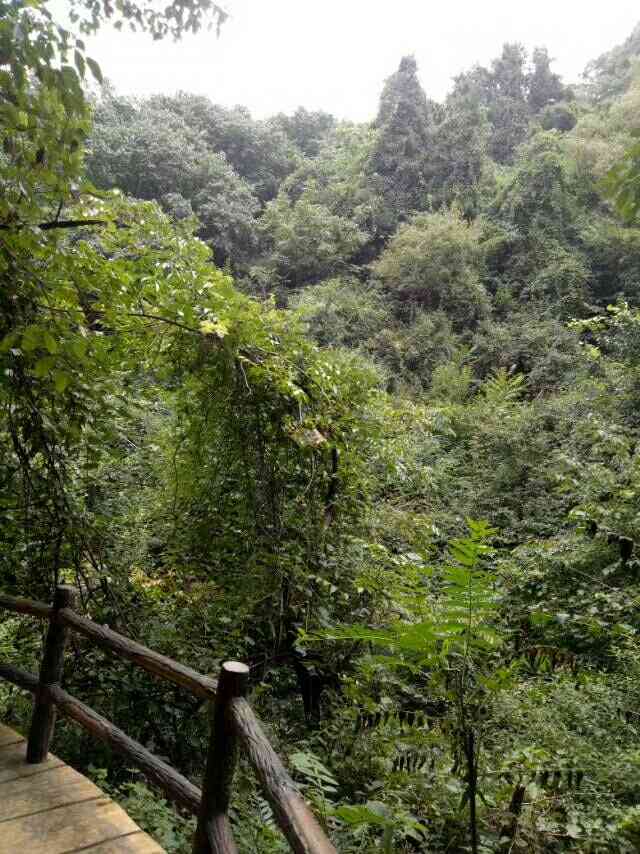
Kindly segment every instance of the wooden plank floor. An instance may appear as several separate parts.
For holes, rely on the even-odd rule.
[[[85,851],[92,854],[162,854],[163,849],[137,826],[127,814],[90,781],[51,754],[43,764],[31,765],[25,762],[26,740],[12,730],[0,724],[0,854],[72,854]]]

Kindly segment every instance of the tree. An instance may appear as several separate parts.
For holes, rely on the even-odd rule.
[[[0,6],[0,56],[6,69],[0,78],[1,112],[3,190],[0,202],[0,220],[7,230],[21,224],[34,224],[55,210],[59,199],[68,197],[82,170],[85,140],[89,127],[89,110],[84,99],[81,79],[86,69],[82,48],[69,32],[55,26],[47,10],[38,4],[3,2]],[[78,69],[66,64],[72,51]],[[99,76],[99,70],[94,64],[89,67]],[[55,114],[65,114],[64,122]],[[63,64],[56,62],[58,55]]]
[[[332,115],[323,111],[309,111],[300,106],[291,117],[281,113],[269,120],[269,125],[278,128],[291,140],[305,157],[318,157],[322,146],[336,126],[336,120]]]
[[[503,642],[495,623],[498,597],[491,588],[492,572],[480,565],[490,550],[488,541],[495,532],[485,524],[467,520],[470,532],[467,537],[454,540],[449,544],[449,564],[438,569],[423,567],[423,579],[439,575],[437,606],[430,610],[423,611],[419,620],[393,620],[389,615],[387,624],[374,629],[364,625],[340,626],[326,630],[320,637],[333,641],[358,640],[368,644],[373,658],[375,648],[383,648],[385,655],[379,656],[386,680],[397,685],[405,674],[429,673],[429,685],[456,724],[446,728],[452,735],[456,760],[454,765],[465,784],[463,805],[469,804],[469,831],[472,854],[478,854],[477,800],[481,749],[484,726],[477,706],[492,699],[488,687],[491,681],[493,692],[508,684],[508,676],[496,652]],[[393,830],[387,832],[385,851],[392,852]],[[361,679],[371,674],[364,656]],[[412,591],[416,599],[425,593],[418,583]],[[494,673],[493,679],[488,678],[488,670]],[[406,581],[406,590],[412,582]]]
[[[628,222],[638,222],[640,211],[640,142],[637,142],[626,151],[622,160],[613,166],[607,175],[605,181],[605,187],[619,214]]]
[[[497,370],[520,374],[526,379],[527,389],[531,395],[550,394],[554,390],[569,387],[576,382],[585,365],[581,358],[580,343],[575,335],[558,316],[553,308],[544,315],[528,306],[518,307],[504,320],[487,319],[480,324],[474,335],[473,344],[474,364],[476,372],[481,378],[488,378]]]
[[[624,93],[629,87],[637,73],[640,56],[640,22],[634,29],[625,42],[602,55],[588,64],[583,75],[587,83],[587,90],[591,98],[597,103],[602,103],[610,101]]]
[[[156,109],[149,103],[138,104],[117,97],[105,99],[96,106],[90,153],[87,162],[90,178],[103,189],[117,188],[133,197],[147,200],[159,199],[167,192],[177,192],[190,199],[206,183],[212,154],[203,149],[203,141],[199,134],[182,123],[176,114],[166,109]]]
[[[334,214],[325,206],[314,202],[304,195],[293,204],[283,194],[268,204],[260,220],[260,226],[270,251],[267,263],[279,279],[291,286],[297,286],[333,275],[347,268],[350,260],[365,243],[366,237],[354,222]]]
[[[89,128],[89,111],[81,85],[87,69],[100,80],[99,66],[84,54],[83,42],[53,23],[45,6],[31,2],[0,5],[0,52],[9,70],[2,73],[2,137],[0,221],[1,322],[0,441],[3,461],[2,504],[7,513],[7,531],[32,543],[18,562],[8,551],[9,576],[45,596],[64,565],[74,568],[78,581],[87,565],[99,576],[103,570],[92,539],[89,506],[96,489],[90,472],[103,453],[117,444],[123,394],[118,380],[138,374],[149,353],[149,340],[162,352],[170,330],[201,338],[200,320],[210,312],[221,322],[212,328],[223,335],[228,281],[210,264],[210,251],[184,227],[173,229],[154,203],[133,203],[116,194],[102,194],[84,177],[83,166],[85,142]],[[198,169],[194,161],[189,181]],[[75,67],[67,64],[71,53]]]
[[[230,261],[238,267],[252,259],[259,245],[259,235],[255,217],[259,213],[260,205],[258,200],[247,183],[239,178],[223,157],[212,155],[209,165],[207,179],[203,186],[194,194],[192,202],[194,211],[201,224],[199,235],[212,246],[217,264],[223,265]]]
[[[376,252],[384,237],[392,231],[396,223],[395,213],[387,207],[385,200],[366,174],[366,167],[375,143],[375,132],[366,126],[340,123],[327,139],[318,157],[307,160],[283,182],[283,191],[294,203],[304,195],[307,200],[327,207],[331,213],[352,221],[368,238],[358,258],[361,262],[369,259]]]
[[[532,117],[537,114],[547,105],[570,96],[570,92],[563,86],[559,77],[550,68],[551,61],[545,48],[535,48],[532,59],[533,67],[529,69],[527,51],[519,43],[505,43],[500,57],[493,60],[490,69],[477,66],[470,71],[455,78],[455,86],[451,97],[456,100],[461,98],[476,107],[485,107],[490,127],[489,150],[494,160],[506,164],[511,163],[518,147],[525,139],[529,131]]]
[[[491,154],[498,163],[510,163],[519,144],[525,139],[529,125],[529,110],[527,102],[527,91],[526,52],[522,44],[504,44],[502,55],[492,62],[491,77],[492,94],[489,106],[489,118],[493,126],[493,132],[491,142]]]
[[[607,217],[597,219],[593,218],[581,230],[580,238],[583,250],[588,259],[592,274],[590,289],[593,301],[603,308],[622,299],[628,300],[631,304],[636,304],[638,299],[638,283],[640,279],[640,228],[621,224]]]
[[[448,98],[445,104],[442,118],[433,128],[428,167],[430,196],[436,206],[458,204],[467,215],[472,216],[480,210],[483,179],[489,169],[488,147],[491,129],[487,116],[487,109],[473,96],[465,95],[458,91]]]
[[[587,259],[576,250],[571,252],[556,244],[548,242],[543,264],[522,293],[530,298],[551,304],[559,316],[567,319],[585,316],[589,311],[590,286],[592,277]]]
[[[249,183],[261,201],[265,202],[275,197],[282,182],[296,167],[300,159],[300,153],[281,127],[270,121],[258,121],[253,119],[249,111],[243,107],[227,108],[214,104],[207,97],[184,93],[173,96],[162,95],[153,97],[146,103],[150,110],[168,111],[176,116],[176,121],[189,129],[197,135],[206,150],[224,155],[237,173]]]
[[[528,77],[527,85],[528,91],[528,102],[533,112],[537,114],[548,105],[557,103],[565,99],[567,93],[559,75],[551,71],[551,59],[546,48],[535,48],[532,57],[533,68]]]
[[[378,114],[373,126],[377,132],[375,143],[367,166],[367,170],[375,186],[399,219],[405,218],[410,211],[423,210],[426,205],[427,180],[426,161],[429,149],[431,113],[428,102],[417,76],[417,63],[411,55],[402,59],[397,71],[386,80],[381,96]]]
[[[298,310],[314,340],[321,346],[358,348],[366,346],[369,339],[389,324],[390,316],[389,307],[379,289],[366,285],[354,280],[336,278],[305,288],[292,300],[291,305]]]
[[[540,119],[541,125],[544,130],[557,130],[561,132],[567,132],[573,129],[577,122],[577,118],[575,110],[569,104],[560,102],[547,105],[542,111],[540,115]]]
[[[606,176],[612,168],[623,161],[625,153],[634,145],[634,133],[637,128],[637,116],[640,109],[640,77],[636,76],[620,98],[609,103],[600,105],[587,112],[582,112],[572,133],[565,136],[563,144],[576,164],[576,171],[580,174],[584,188],[583,195],[588,205],[592,207],[598,204],[602,197],[603,192],[608,193]]]
[[[543,306],[549,306],[563,317],[583,316],[591,302],[593,278],[588,254],[581,239],[584,211],[575,165],[567,155],[561,138],[556,133],[539,132],[522,148],[511,176],[493,202],[489,215],[507,229],[506,248],[492,257],[490,265],[494,277],[500,276],[502,287],[518,301],[539,300],[538,311],[544,311]]]
[[[366,342],[365,349],[386,368],[389,377],[388,384],[389,390],[399,392],[405,388],[423,391],[431,387],[434,374],[441,366],[452,362],[463,353],[460,337],[453,332],[450,318],[442,311],[419,310],[411,323],[399,322],[386,324]]]
[[[527,54],[523,45],[519,43],[504,43],[501,56],[493,60],[491,70],[493,87],[500,96],[516,101],[524,101],[527,93],[527,74],[526,70]]]
[[[97,107],[88,163],[89,173],[97,186],[107,189],[117,188],[137,198],[157,201],[181,218],[193,211],[201,223],[200,235],[213,247],[217,261],[222,264],[232,257],[236,266],[248,261],[258,247],[258,233],[255,217],[261,207],[249,184],[234,171],[224,154],[208,150],[202,133],[193,127],[185,126],[176,112],[155,101],[143,102],[140,106],[119,98],[106,98]]]
[[[95,3],[90,0],[70,0],[72,11],[70,15],[72,23],[78,23],[81,31],[87,33],[95,32],[107,21],[112,21],[115,28],[120,30],[125,24],[133,31],[139,30],[147,32],[155,39],[161,39],[170,34],[176,39],[186,32],[197,33],[206,22],[211,25],[215,23],[219,31],[228,15],[221,5],[210,0],[197,0],[187,7],[178,0],[173,0],[163,9],[159,9],[150,2],[129,2],[115,8],[109,3]]]
[[[540,232],[557,238],[562,235],[569,239],[576,234],[577,200],[571,166],[556,135],[549,133],[538,133],[522,150],[514,172],[494,202],[493,211],[498,218],[512,224],[524,235]]]
[[[467,223],[457,213],[447,212],[437,214],[419,215],[399,229],[380,258],[373,266],[374,273],[399,302],[404,313],[410,313],[412,304],[435,311],[442,310],[457,329],[472,326],[489,311],[489,299],[481,280],[483,253],[479,242],[480,230],[477,225]]]

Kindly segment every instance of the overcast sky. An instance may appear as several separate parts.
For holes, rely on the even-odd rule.
[[[155,43],[143,34],[118,33],[107,28],[87,42],[88,52],[100,62],[104,73],[122,94],[172,93],[180,89],[207,95],[214,101],[227,106],[245,104],[257,118],[299,107],[328,110],[341,118],[366,121],[374,115],[383,80],[397,67],[401,55],[415,53],[423,86],[431,98],[442,99],[450,87],[453,76],[477,62],[484,64],[499,53],[504,41],[521,41],[528,49],[545,44],[556,61],[555,68],[570,81],[577,80],[587,62],[625,39],[640,18],[639,0],[538,0],[526,3],[519,0],[335,0],[219,0],[231,14],[218,39],[213,32]],[[64,8],[64,0],[55,0],[56,8]]]

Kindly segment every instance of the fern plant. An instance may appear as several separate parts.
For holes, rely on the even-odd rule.
[[[333,810],[338,789],[338,783],[332,773],[320,760],[315,754],[308,750],[296,752],[289,757],[290,763],[303,781],[305,794],[319,810],[322,824],[327,829],[329,813]]]
[[[449,665],[456,657],[466,661],[472,651],[495,649],[501,642],[501,637],[492,624],[497,608],[498,600],[495,590],[495,576],[480,565],[481,558],[491,550],[487,540],[496,532],[483,522],[467,520],[471,536],[454,540],[448,545],[452,561],[443,567],[427,568],[422,570],[423,577],[433,580],[431,587],[439,592],[427,618],[418,621],[398,620],[386,626],[374,627],[360,624],[336,627],[314,635],[301,632],[299,642],[304,643],[317,639],[336,641],[353,640],[363,641],[386,650],[384,662],[387,666],[408,667],[432,667],[436,665]],[[416,590],[414,595],[420,595],[422,591]]]
[[[514,373],[512,369],[498,368],[484,383],[482,387],[482,392],[486,401],[495,405],[502,405],[514,402],[520,398],[524,390],[524,384],[525,378],[523,374],[519,373]]]
[[[483,522],[467,520],[469,535],[450,541],[448,548],[449,559],[444,565],[422,570],[423,586],[415,588],[416,612],[424,611],[425,584],[429,589],[428,611],[415,621],[403,616],[380,626],[355,625],[335,627],[315,635],[315,639],[338,641],[360,641],[368,643],[371,650],[368,660],[374,660],[388,668],[425,676],[431,689],[449,702],[451,711],[448,721],[441,726],[451,739],[454,758],[453,770],[461,775],[465,784],[461,807],[468,806],[471,847],[474,854],[478,851],[476,804],[484,718],[491,695],[510,681],[510,670],[501,664],[498,654],[503,639],[497,625],[499,600],[496,575],[483,563],[491,551],[490,539],[496,532]],[[301,641],[313,640],[313,636],[302,635]]]

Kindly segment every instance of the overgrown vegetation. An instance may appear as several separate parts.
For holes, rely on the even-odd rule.
[[[303,109],[261,122],[187,93],[132,100],[103,85],[96,98],[85,93],[85,77],[103,78],[78,37],[57,27],[41,0],[0,0],[0,589],[46,599],[61,579],[78,586],[86,613],[203,672],[215,673],[222,659],[242,658],[252,667],[252,700],[339,851],[633,853],[640,844],[639,676],[640,301],[639,32],[589,66],[583,83],[570,88],[554,73],[547,51],[507,43],[498,59],[460,74],[443,104],[426,97],[414,58],[406,56],[382,88],[379,113],[369,125],[354,125]],[[99,654],[80,642],[65,674],[69,688],[195,780],[199,780],[208,724],[201,704],[117,665],[103,666]],[[126,768],[72,727],[61,725],[56,749],[98,780],[171,852],[188,852],[193,827]],[[170,5],[161,16],[145,6],[73,3],[85,31],[112,15],[161,36],[200,28],[205,16],[224,17],[216,4]],[[268,853],[287,850],[248,770],[241,768],[232,817],[241,851]],[[41,640],[29,622],[7,619],[0,626],[1,655],[35,669]],[[0,685],[2,720],[25,725],[30,709],[25,699]]]

